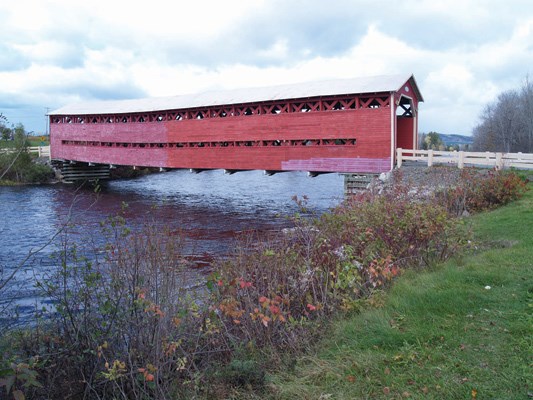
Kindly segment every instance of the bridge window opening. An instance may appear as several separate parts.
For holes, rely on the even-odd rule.
[[[338,101],[333,105],[332,110],[336,111],[345,109],[344,108],[344,107],[340,101]]]
[[[134,143],[112,142],[81,141],[69,140],[65,140],[61,141],[62,145],[71,145],[101,147],[132,148],[182,148],[186,147],[195,148],[195,147],[202,148],[207,147],[211,148],[222,147],[239,147],[243,146],[248,147],[291,146],[319,146],[324,145],[347,146],[355,146],[357,141],[355,138],[339,138],[335,139],[316,139],[294,140],[251,141],[198,142],[162,143]]]
[[[372,109],[376,109],[381,107],[381,106],[378,100],[375,99],[371,101],[368,107]]]
[[[389,97],[363,97],[354,95],[350,97],[335,97],[323,100],[295,101],[283,102],[279,101],[261,105],[245,104],[239,107],[211,108],[200,110],[178,109],[163,113],[149,113],[142,115],[137,114],[101,115],[86,115],[82,117],[74,116],[52,116],[49,121],[54,124],[65,123],[125,123],[161,122],[166,120],[201,119],[212,117],[219,117],[224,118],[234,116],[247,115],[276,114],[298,112],[306,113],[314,111],[328,111],[353,110],[359,108],[368,108],[375,109],[391,106]],[[409,98],[402,96],[396,108],[398,116],[412,117],[415,111]],[[270,146],[272,142],[259,144]]]
[[[402,96],[399,103],[399,107],[397,108],[396,115],[404,117],[413,117],[413,109],[411,101],[409,98]]]

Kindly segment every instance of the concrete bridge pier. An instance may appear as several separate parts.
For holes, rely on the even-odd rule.
[[[370,186],[373,180],[378,178],[379,174],[370,174],[344,174],[344,197],[347,198],[357,193],[367,190]]]

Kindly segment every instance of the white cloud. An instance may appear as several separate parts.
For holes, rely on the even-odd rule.
[[[225,1],[183,2],[155,0],[149,3],[133,2],[58,0],[39,2],[32,0],[19,0],[0,4],[0,52],[9,54],[0,58],[0,113],[19,103],[41,109],[47,106],[58,107],[73,100],[170,95],[210,90],[271,85],[313,80],[408,72],[414,72],[426,101],[421,107],[421,129],[453,133],[469,133],[476,122],[480,110],[501,91],[519,86],[533,64],[533,4],[523,0],[511,0],[512,4],[491,0],[486,3],[453,0],[445,3],[412,0],[393,5],[383,0],[375,0],[372,8],[346,0],[293,2],[229,0]]]

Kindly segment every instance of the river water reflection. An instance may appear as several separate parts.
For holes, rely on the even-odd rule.
[[[0,265],[4,279],[23,261],[29,252],[47,244],[50,239],[67,220],[74,224],[74,240],[84,241],[88,237],[99,237],[101,221],[120,212],[124,202],[128,204],[126,215],[128,224],[133,227],[147,222],[184,231],[189,239],[188,251],[195,254],[216,255],[228,254],[233,246],[235,235],[246,230],[277,230],[289,225],[288,217],[298,210],[297,205],[291,199],[293,195],[309,197],[308,207],[319,214],[340,202],[343,194],[343,176],[336,174],[331,174],[310,178],[304,173],[292,172],[266,176],[260,171],[251,171],[228,175],[219,170],[193,174],[183,170],[145,176],[137,179],[112,181],[104,184],[97,196],[91,188],[77,188],[65,185],[12,187],[0,187],[0,203],[2,207],[2,216],[0,220]],[[52,255],[58,248],[57,239],[26,262],[10,283],[8,292],[0,301],[0,308],[7,298],[14,297],[22,313],[29,313],[37,303],[47,301],[38,297],[34,284],[45,272],[54,268],[55,262]]]

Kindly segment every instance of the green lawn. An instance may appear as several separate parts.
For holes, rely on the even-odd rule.
[[[472,217],[474,240],[477,250],[423,273],[411,271],[401,277],[387,296],[383,307],[367,310],[360,314],[336,322],[325,340],[317,347],[317,351],[297,360],[294,370],[270,376],[270,387],[276,399],[418,399],[527,399],[533,396],[533,189],[523,199],[500,209]]]

